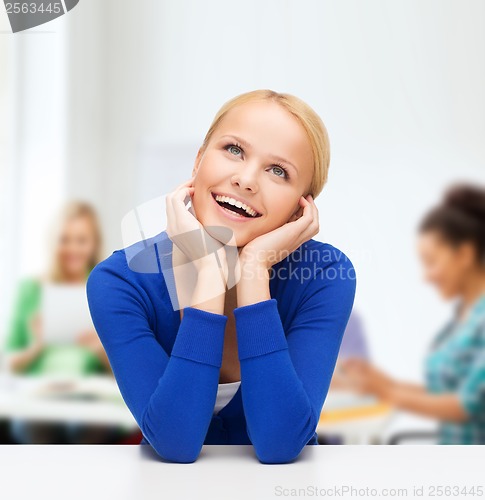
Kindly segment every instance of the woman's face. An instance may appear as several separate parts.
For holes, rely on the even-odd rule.
[[[71,219],[65,224],[59,243],[58,250],[58,256],[61,267],[66,275],[70,277],[81,277],[86,273],[88,264],[94,253],[96,248],[96,237],[93,229],[91,220],[85,216],[79,216]]]
[[[465,284],[471,273],[475,272],[476,266],[474,254],[472,245],[465,243],[455,248],[441,237],[438,232],[430,230],[419,235],[418,248],[419,254],[423,265],[425,280],[431,283],[437,287],[442,297],[449,299],[457,296],[461,294]]]
[[[299,197],[307,195],[313,174],[313,157],[310,143],[305,130],[293,115],[275,102],[262,101],[246,103],[230,110],[214,132],[205,150],[199,151],[193,171],[195,188],[192,203],[196,217],[203,226],[225,226],[232,230],[238,247],[242,247],[255,238],[285,224],[299,208]],[[241,200],[258,212],[258,217],[239,217],[227,213],[214,199],[214,194],[221,194]]]

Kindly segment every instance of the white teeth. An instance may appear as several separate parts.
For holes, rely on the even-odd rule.
[[[250,215],[254,217],[258,214],[252,208],[241,202],[226,196],[216,195],[215,198],[218,201],[225,202],[237,207],[242,208]]]

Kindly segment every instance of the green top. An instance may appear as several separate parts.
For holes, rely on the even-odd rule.
[[[24,369],[23,374],[49,374],[78,375],[96,373],[102,373],[107,371],[101,360],[91,351],[87,347],[78,345],[45,345],[37,357]],[[25,278],[19,284],[14,308],[6,338],[5,347],[6,351],[15,351],[27,348],[33,339],[33,333],[30,328],[29,322],[33,314],[39,311],[41,303],[42,284],[37,279]]]

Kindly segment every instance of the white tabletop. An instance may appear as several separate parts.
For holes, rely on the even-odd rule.
[[[36,376],[0,374],[0,417],[7,418],[30,418],[40,421],[60,421],[64,422],[79,421],[87,423],[120,425],[128,429],[137,429],[137,423],[123,400],[114,377],[107,375],[91,375],[82,377]],[[61,384],[61,389],[49,390],[52,383]],[[83,400],[83,395],[89,396],[87,400]],[[62,388],[67,383],[66,390]]]
[[[101,499],[112,498],[117,500],[132,499],[154,500],[167,499],[255,499],[291,498],[290,489],[320,490],[312,496],[323,497],[321,489],[331,489],[335,498],[370,498],[370,495],[335,494],[335,488],[374,488],[382,493],[383,488],[407,488],[407,495],[401,494],[401,498],[417,498],[413,493],[413,486],[424,486],[424,498],[429,497],[429,488],[441,485],[455,485],[469,488],[480,485],[485,461],[485,446],[374,446],[370,445],[328,446],[306,446],[294,463],[282,464],[262,464],[256,459],[252,445],[230,446],[205,445],[196,461],[189,464],[167,462],[161,459],[149,445],[0,445],[0,494],[2,498],[31,499]]]

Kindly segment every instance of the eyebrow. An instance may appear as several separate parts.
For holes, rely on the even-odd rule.
[[[248,142],[241,138],[237,136],[230,134],[232,135],[225,135],[220,137],[220,139],[227,138],[231,138],[239,142],[246,148],[251,149],[252,147]],[[298,174],[298,170],[294,164],[287,160],[279,156],[275,155],[269,155],[272,159],[290,165]]]

